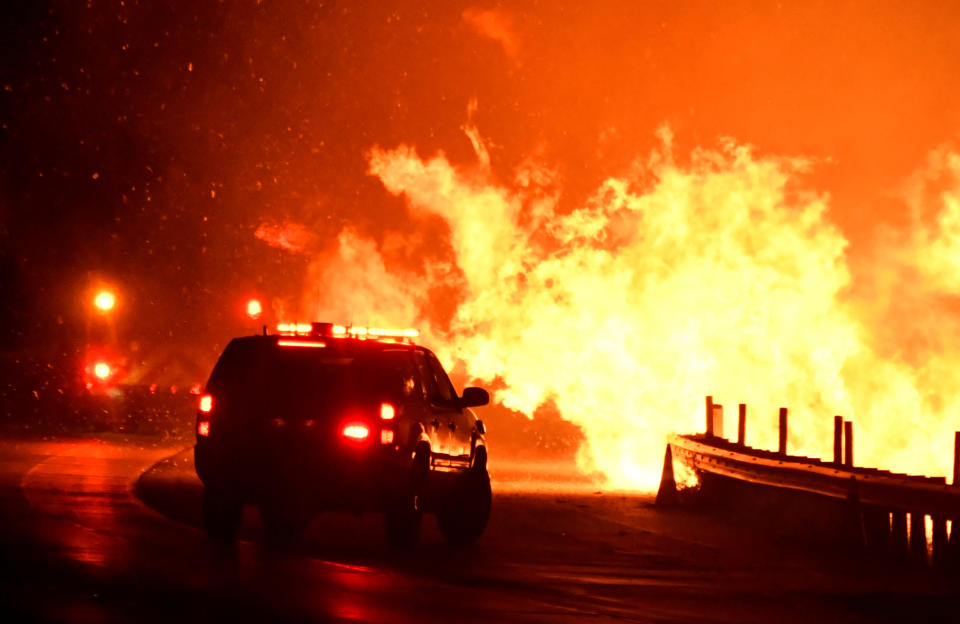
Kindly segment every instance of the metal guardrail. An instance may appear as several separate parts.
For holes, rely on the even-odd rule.
[[[657,498],[658,504],[669,505],[678,502],[672,462],[677,460],[699,474],[707,473],[739,481],[791,491],[806,492],[847,502],[844,521],[856,518],[850,537],[865,546],[927,562],[926,517],[932,520],[933,563],[960,570],[960,484],[956,474],[952,485],[948,485],[944,477],[930,477],[896,473],[882,469],[853,466],[852,424],[835,417],[834,460],[830,461],[786,454],[787,409],[780,409],[780,442],[778,452],[749,447],[745,444],[746,406],[741,403],[739,413],[738,442],[732,442],[722,437],[722,410],[707,396],[707,433],[701,434],[668,436],[663,475]],[[960,472],[960,432],[954,473]],[[948,539],[948,521],[957,529]]]

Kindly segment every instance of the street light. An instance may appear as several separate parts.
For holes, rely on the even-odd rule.
[[[262,313],[262,307],[260,301],[256,299],[250,299],[247,304],[247,314],[250,318],[255,320],[259,318]]]
[[[116,306],[116,297],[114,293],[108,290],[102,290],[98,292],[94,298],[94,306],[102,312],[109,312]]]

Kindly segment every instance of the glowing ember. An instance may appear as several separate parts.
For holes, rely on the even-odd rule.
[[[312,235],[303,224],[292,222],[286,222],[278,224],[262,223],[255,232],[255,237],[274,247],[293,253],[303,252],[312,239]]]

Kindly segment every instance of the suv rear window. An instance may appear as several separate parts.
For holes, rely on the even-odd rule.
[[[408,353],[402,350],[380,351],[353,349],[333,341],[325,348],[281,347],[272,341],[239,339],[229,345],[214,368],[207,386],[208,392],[228,396],[231,402],[248,403],[253,407],[268,400],[272,411],[277,407],[315,406],[319,403],[341,403],[348,400],[376,400],[399,397],[410,393],[413,388]]]

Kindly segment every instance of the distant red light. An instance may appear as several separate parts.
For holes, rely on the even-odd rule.
[[[94,375],[103,382],[109,379],[113,372],[109,364],[101,361],[94,364],[93,369]]]
[[[343,436],[350,439],[360,441],[367,439],[369,436],[369,428],[365,425],[353,423],[355,424],[349,424],[344,427],[342,431]]]
[[[208,437],[210,433],[210,421],[198,421],[197,431],[198,435],[204,437]]]
[[[199,411],[206,414],[211,412],[213,407],[213,397],[209,394],[205,394],[200,397],[198,403],[198,407]]]

